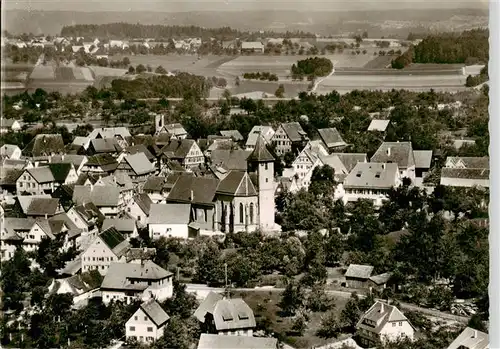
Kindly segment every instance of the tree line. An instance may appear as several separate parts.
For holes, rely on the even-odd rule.
[[[302,79],[305,77],[312,79],[316,77],[320,77],[325,76],[331,73],[333,69],[333,64],[330,59],[319,57],[313,57],[302,60],[299,60],[297,63],[292,65],[291,69],[292,79]]]
[[[412,63],[460,64],[472,65],[473,64],[487,63],[489,59],[489,31],[486,29],[473,29],[475,30],[465,31],[459,34],[453,33],[445,33],[428,35],[417,45],[413,46],[399,57],[393,61],[393,68],[401,69]]]
[[[278,33],[267,31],[263,33],[252,33],[233,29],[229,27],[213,28],[204,28],[192,25],[188,26],[147,25],[143,24],[119,23],[97,24],[82,24],[62,27],[61,36],[67,37],[104,38],[130,39],[133,38],[145,38],[164,39],[177,38],[198,37],[204,39],[216,38],[218,40],[234,40],[238,38],[252,38],[257,36],[274,37],[305,37],[314,38],[314,34],[301,31]]]
[[[278,81],[279,80],[277,75],[273,73],[267,72],[249,72],[243,74],[243,78],[245,79],[256,80]]]

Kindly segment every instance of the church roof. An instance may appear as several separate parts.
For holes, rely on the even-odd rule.
[[[271,162],[275,160],[271,153],[269,151],[266,146],[266,144],[262,136],[263,135],[259,135],[254,151],[250,155],[248,159],[248,161],[262,162]]]

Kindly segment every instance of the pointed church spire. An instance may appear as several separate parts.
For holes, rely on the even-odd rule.
[[[276,160],[275,159],[272,155],[267,148],[266,143],[262,135],[260,134],[259,133],[255,147],[248,159],[248,161],[259,162],[273,162]]]

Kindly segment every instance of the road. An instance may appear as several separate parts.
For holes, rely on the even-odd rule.
[[[459,316],[431,309],[423,308],[409,303],[399,302],[402,309],[413,311],[417,311],[429,316],[431,316],[442,319],[460,322],[465,324],[469,321],[468,317]],[[186,289],[188,292],[195,293],[202,299],[210,292],[223,293],[225,288],[215,288],[204,285],[196,284],[186,284]],[[232,291],[245,292],[282,292],[286,289],[282,288],[266,287],[259,288],[233,288]],[[352,295],[350,291],[331,290],[326,290],[327,293],[333,296],[343,298],[348,298]],[[357,295],[361,298],[364,298],[364,295]],[[385,301],[380,299],[378,300]]]
[[[316,82],[310,92],[315,92],[317,88],[320,84],[322,82],[326,79],[333,75],[335,73],[335,69],[333,68],[331,72],[326,76],[316,81]]]

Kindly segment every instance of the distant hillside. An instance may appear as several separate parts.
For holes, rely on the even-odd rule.
[[[134,24],[126,23],[109,23],[111,24],[92,25],[92,24],[68,26],[63,27],[61,31],[61,36],[71,37],[102,38],[117,39],[130,38],[147,38],[164,39],[175,38],[198,37],[204,39],[215,38],[218,40],[255,39],[259,36],[270,37],[281,37],[279,36],[294,37],[312,38],[316,37],[313,33],[297,32],[278,33],[274,32],[265,32],[261,34],[255,35],[226,27],[218,28],[202,28],[198,26],[175,26]]]
[[[430,27],[432,23],[440,21],[446,24],[450,19],[463,16],[462,25],[467,25],[472,17],[479,17],[487,26],[488,20],[488,11],[475,9],[455,9],[435,11],[423,10],[348,11],[321,11],[315,12],[284,10],[277,11],[198,11],[169,13],[165,12],[147,12],[131,11],[123,12],[115,11],[111,12],[41,11],[6,10],[4,28],[14,34],[26,33],[58,35],[63,27],[79,24],[106,24],[111,22],[138,23],[145,25],[159,24],[173,26],[187,26],[194,25],[207,28],[229,27],[243,31],[271,30],[280,32],[291,31],[302,31],[330,35],[359,30],[368,30],[371,37],[395,35],[406,37],[412,28]],[[387,27],[385,21],[409,22],[402,28]]]

